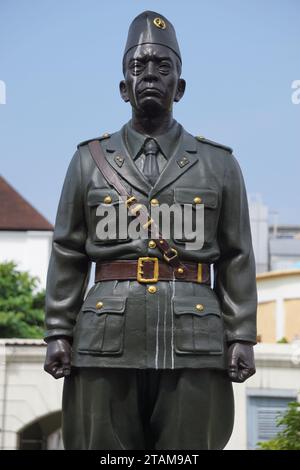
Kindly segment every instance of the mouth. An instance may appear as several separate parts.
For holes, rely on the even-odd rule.
[[[151,87],[147,87],[139,91],[139,93],[142,97],[143,95],[150,96],[162,96],[162,92],[159,89]]]

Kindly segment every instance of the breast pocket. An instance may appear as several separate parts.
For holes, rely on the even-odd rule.
[[[218,355],[223,353],[223,321],[219,305],[217,301],[213,299],[193,296],[187,297],[174,297],[173,302],[173,307],[175,327],[174,335],[175,337],[175,351],[179,354],[199,354]]]
[[[85,301],[81,311],[75,328],[74,337],[73,348],[82,354],[99,355],[113,355],[122,354],[124,347],[125,315],[124,315],[127,297],[97,297],[92,296]]]
[[[178,243],[194,242],[196,238],[195,231],[204,230],[204,241],[207,243],[211,243],[216,235],[216,231],[218,219],[218,193],[216,190],[205,188],[200,189],[194,188],[178,187],[174,189],[174,202],[181,207],[181,218],[179,222],[177,220],[177,226],[182,228],[178,231],[183,235],[177,236],[174,232],[174,241]],[[204,216],[199,216],[196,218],[196,214],[197,206],[199,209],[201,203],[204,207]],[[198,226],[196,226],[196,220],[198,221]],[[184,214],[186,214],[186,219],[184,218]]]
[[[127,228],[127,210],[123,200],[115,190],[108,188],[94,188],[87,193],[87,203],[89,211],[89,230],[91,238],[94,243],[103,245],[108,244],[122,243],[130,241]]]

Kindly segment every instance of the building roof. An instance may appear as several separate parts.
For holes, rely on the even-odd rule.
[[[54,227],[28,202],[0,175],[0,230],[21,230],[52,231]]]

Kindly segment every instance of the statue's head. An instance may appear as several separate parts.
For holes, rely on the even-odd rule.
[[[124,79],[120,84],[121,95],[125,102],[129,102],[136,111],[150,116],[160,114],[167,111],[172,111],[173,103],[179,101],[184,94],[185,86],[185,81],[180,77],[182,64],[180,52],[174,28],[166,18],[156,12],[146,11],[135,18],[130,26],[123,59],[123,69]]]

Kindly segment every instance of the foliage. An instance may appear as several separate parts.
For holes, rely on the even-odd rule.
[[[286,337],[283,337],[276,342],[279,344],[285,344],[289,343]]]
[[[297,402],[289,402],[287,411],[277,419],[277,426],[284,425],[283,429],[279,431],[277,435],[274,439],[264,442],[258,443],[261,449],[266,450],[300,450],[300,404]]]
[[[0,264],[0,338],[42,338],[44,331],[44,312],[45,292],[37,290],[39,279],[31,276],[28,272],[23,272],[18,270],[15,262],[5,262]]]

